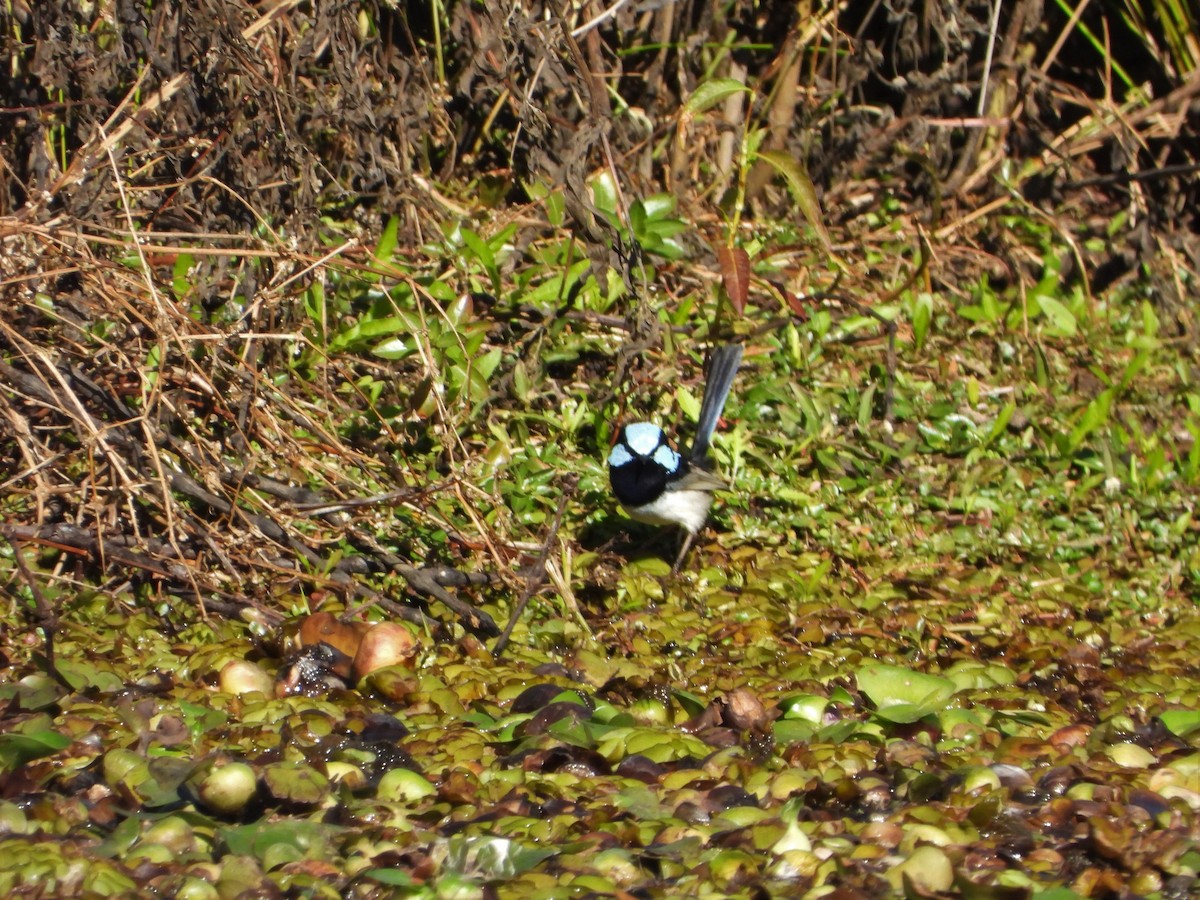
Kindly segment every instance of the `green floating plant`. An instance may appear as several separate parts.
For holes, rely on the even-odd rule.
[[[885,664],[872,664],[857,669],[855,676],[860,690],[875,706],[874,715],[886,721],[897,724],[910,724],[944,709],[948,700],[957,692],[954,680]]]

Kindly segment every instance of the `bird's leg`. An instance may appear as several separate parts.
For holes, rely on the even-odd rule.
[[[695,535],[691,532],[684,529],[684,537],[680,551],[672,569],[671,573],[672,577],[678,574],[694,539]]]

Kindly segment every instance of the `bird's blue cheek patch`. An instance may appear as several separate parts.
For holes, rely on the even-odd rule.
[[[655,453],[663,442],[663,432],[659,427],[647,422],[642,422],[629,425],[625,428],[625,440],[631,450],[639,456],[648,457]]]
[[[608,458],[608,465],[611,467],[619,467],[632,462],[634,458],[624,444],[618,444],[613,447]]]
[[[666,445],[661,445],[653,453],[653,460],[661,466],[669,473],[673,473],[679,470],[681,459],[680,455]]]

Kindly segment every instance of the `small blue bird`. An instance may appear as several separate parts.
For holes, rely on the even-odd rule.
[[[725,345],[714,352],[708,373],[695,438],[689,454],[685,457],[671,447],[662,429],[647,421],[622,426],[608,458],[610,482],[617,499],[633,519],[651,524],[683,526],[686,536],[671,573],[677,573],[695,536],[705,524],[715,491],[728,488],[727,483],[714,472],[708,454],[711,438],[722,412],[742,358],[741,345]]]

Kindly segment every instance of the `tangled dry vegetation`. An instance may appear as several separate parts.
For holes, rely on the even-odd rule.
[[[809,221],[834,236],[835,271],[803,245],[773,277],[785,314],[835,280],[841,291],[875,305],[916,284],[960,295],[985,272],[998,290],[1036,280],[1041,261],[989,211],[1013,207],[1061,234],[1074,253],[1062,265],[1093,293],[1144,270],[1181,333],[1193,326],[1183,274],[1194,270],[1193,78],[1132,109],[1119,107],[1098,73],[1073,84],[1050,75],[1082,38],[1023,2],[1009,10],[989,56],[990,98],[972,110],[988,30],[984,7],[832,7],[795,20],[793,10],[672,3],[652,13],[622,9],[595,22],[558,20],[546,8],[481,9],[460,3],[440,35],[427,10],[340,3],[301,13],[295,4],[116,4],[96,16],[66,0],[3,13],[11,69],[0,202],[2,218],[9,538],[69,549],[62,571],[101,568],[112,579],[190,598],[197,609],[277,618],[279,588],[333,590],[425,623],[423,614],[371,591],[361,574],[399,572],[417,597],[445,601],[476,634],[495,633],[490,619],[443,588],[474,579],[384,551],[355,520],[382,506],[405,504],[433,516],[427,496],[464,487],[394,466],[394,442],[452,441],[456,415],[412,418],[413,429],[354,444],[329,423],[360,410],[364,397],[339,389],[370,369],[401,384],[437,381],[440,372],[324,356],[313,378],[281,378],[320,332],[304,315],[304,292],[337,272],[412,279],[414,269],[390,270],[369,252],[385,216],[399,215],[399,246],[414,249],[439,235],[443,221],[468,214],[484,229],[515,222],[517,247],[534,247],[550,228],[523,185],[558,184],[582,254],[637,285],[638,252],[597,211],[587,179],[609,168],[625,203],[671,185],[697,228],[685,243],[702,258],[725,241],[714,215],[738,189],[759,217],[786,217],[794,196],[779,190],[765,161],[738,166],[737,129],[755,127],[762,147],[796,159],[799,185],[820,185],[821,207],[801,207]],[[698,65],[708,59],[757,92],[724,95],[720,115],[700,117],[681,105],[705,85]],[[511,556],[485,528],[452,541],[454,564],[481,547],[492,557],[480,568],[504,571]],[[655,315],[639,303],[612,322],[636,350],[651,345]],[[667,267],[661,274],[668,297],[690,291],[694,275]],[[505,307],[482,312],[497,339],[513,327]],[[360,553],[334,560],[322,548],[344,539]],[[426,274],[469,291],[434,259]],[[415,406],[416,390],[376,400]],[[1024,56],[1045,44],[1034,66]]]

